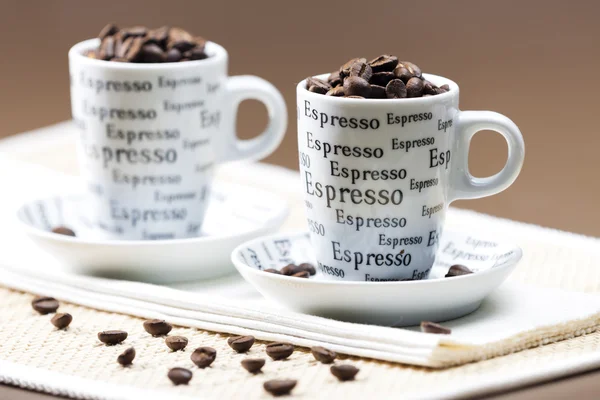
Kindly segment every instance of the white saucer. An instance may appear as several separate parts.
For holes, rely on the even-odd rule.
[[[213,186],[210,202],[200,236],[196,238],[148,241],[121,241],[108,239],[100,229],[94,227],[89,221],[82,195],[73,194],[29,201],[17,211],[17,217],[29,237],[38,245],[57,259],[68,268],[77,272],[107,277],[155,282],[165,282],[188,281],[194,279],[206,279],[224,275],[234,271],[230,258],[232,250],[240,244],[253,238],[274,232],[281,226],[288,214],[289,208],[284,200],[268,192],[240,185],[218,183]],[[73,229],[78,236],[72,237],[52,233],[51,228],[62,225]]]
[[[315,263],[309,238],[307,233],[273,235],[252,240],[237,247],[232,254],[232,260],[243,277],[268,299],[298,312],[347,321],[388,326],[413,326],[425,320],[437,322],[458,318],[476,310],[484,299],[509,276],[522,256],[522,250],[514,244],[497,239],[459,232],[446,231],[443,235],[435,264],[428,279],[419,281],[381,282],[340,281],[326,280],[317,268],[317,274],[308,279],[285,276],[262,271],[268,268],[279,268],[290,263],[297,264],[307,262]],[[444,279],[450,265],[461,264],[473,270],[473,274]]]

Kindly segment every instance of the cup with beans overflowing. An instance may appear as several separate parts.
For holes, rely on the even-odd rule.
[[[427,279],[431,271],[439,245],[449,204],[457,199],[471,199],[493,195],[505,189],[513,183],[520,171],[524,156],[523,138],[517,126],[505,116],[487,111],[459,111],[459,86],[448,78],[426,73],[414,62],[404,61],[393,55],[384,54],[373,59],[352,58],[333,72],[309,77],[297,85],[298,140],[301,188],[304,195],[307,224],[316,261],[315,268],[323,279],[343,281],[381,282]],[[476,132],[484,129],[496,131],[503,135],[509,147],[507,163],[497,175],[476,179],[469,173],[468,156],[471,138]]]

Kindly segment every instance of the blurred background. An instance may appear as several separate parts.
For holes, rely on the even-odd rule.
[[[67,52],[72,44],[96,35],[107,22],[116,22],[121,26],[142,25],[157,27],[167,24],[181,27],[225,46],[230,54],[230,75],[254,74],[271,81],[285,95],[290,115],[288,134],[281,148],[265,161],[297,169],[295,84],[307,76],[332,71],[348,59],[355,57],[373,58],[385,52],[416,63],[426,72],[447,76],[461,85],[461,109],[491,110],[508,115],[520,128],[526,141],[526,160],[521,176],[513,186],[501,194],[485,199],[455,203],[455,205],[499,216],[592,235],[600,236],[598,156],[600,149],[600,42],[600,1],[516,0],[489,1],[469,0],[441,1],[284,1],[278,0],[222,1],[50,1],[2,0],[0,46],[4,49],[4,58],[0,65],[2,88],[0,92],[0,138],[69,119],[70,115]],[[478,177],[493,174],[503,166],[507,153],[504,140],[497,134],[482,132],[475,137],[470,156],[470,171]],[[241,136],[248,138],[259,133],[266,124],[266,114],[260,104],[249,101],[242,104],[238,126]]]

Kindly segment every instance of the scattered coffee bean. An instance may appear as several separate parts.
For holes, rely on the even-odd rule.
[[[160,336],[167,335],[172,329],[172,325],[163,320],[157,319],[148,320],[143,323],[143,326],[146,331],[153,336]]]
[[[117,357],[117,362],[123,366],[126,366],[131,365],[136,355],[135,349],[132,347],[127,349]]]
[[[241,363],[242,367],[248,371],[248,372],[256,374],[256,373],[260,372],[262,368],[265,364],[265,359],[259,358],[247,358],[241,361]]]
[[[172,381],[172,383],[176,385],[187,384],[189,383],[193,376],[193,372],[185,368],[176,367],[169,370],[168,374],[168,378]]]
[[[380,98],[384,99],[387,98],[386,88],[381,86],[375,85],[371,85],[371,98],[378,99],[376,98]]]
[[[314,265],[310,263],[302,263],[297,266],[305,271],[309,272],[309,273],[311,276],[316,274],[316,269]]]
[[[34,310],[38,312],[39,314],[44,315],[56,312],[59,307],[59,304],[57,300],[51,297],[38,296],[33,300],[31,304]]]
[[[54,233],[62,235],[75,237],[76,236],[75,232],[71,229],[67,227],[63,226],[59,226],[52,229],[53,234]]]
[[[345,95],[348,96],[360,96],[366,98],[370,96],[371,92],[371,87],[367,80],[361,78],[356,76],[350,76],[346,78],[345,77],[343,86]]]
[[[266,354],[274,360],[280,360],[288,358],[294,351],[294,346],[288,343],[277,342],[275,343],[271,343],[266,346]]]
[[[307,271],[301,271],[292,275],[292,277],[303,278],[308,278],[310,277],[310,273]]]
[[[406,89],[408,99],[409,98],[418,97],[422,97],[423,93],[423,83],[422,79],[416,77],[412,77],[406,84]]]
[[[55,327],[59,329],[63,329],[69,326],[73,319],[70,313],[57,313],[52,317],[51,322]]]
[[[263,386],[265,390],[274,396],[278,396],[285,395],[289,394],[296,385],[298,381],[289,379],[275,379],[264,382]]]
[[[365,62],[360,62],[360,61],[353,64],[350,69],[350,76],[356,76],[364,79],[368,82],[370,80],[373,74],[373,72],[370,66],[370,65]]]
[[[386,97],[393,99],[403,98],[407,97],[407,87],[401,79],[394,79],[388,83],[385,89]]]
[[[342,79],[340,76],[340,75],[339,71],[334,71],[329,75],[328,80],[327,80],[330,85],[335,88],[336,87],[342,84]]]
[[[216,350],[210,347],[199,347],[192,353],[190,358],[193,363],[200,368],[205,368],[209,366],[213,363],[216,358],[217,353]]]
[[[128,334],[127,332],[119,330],[111,330],[99,332],[97,336],[99,340],[107,345],[114,345],[118,344],[122,342],[127,338]]]
[[[265,269],[264,272],[272,273],[277,274],[281,274],[281,272],[279,270],[271,268],[267,269]]]
[[[353,380],[356,375],[359,371],[359,369],[352,365],[346,364],[340,364],[336,365],[332,365],[330,368],[330,372],[341,381],[346,381]]]
[[[325,94],[331,89],[331,85],[328,83],[320,79],[316,78],[309,77],[308,79],[307,77],[307,83],[306,85],[308,90],[315,93],[321,94]]]
[[[392,72],[376,72],[378,73],[374,73],[370,81],[371,86],[372,85],[376,85],[384,87],[392,80],[397,78],[395,74]]]
[[[186,337],[180,336],[170,336],[165,339],[165,343],[171,350],[175,351],[184,350],[188,343],[188,339]]]
[[[326,93],[326,95],[330,96],[339,97],[343,97],[344,95],[344,91],[343,86],[340,85],[333,88]]]
[[[248,335],[249,336],[238,336],[230,337],[227,342],[230,347],[239,353],[244,353],[248,351],[253,345],[256,339],[252,336]]]
[[[446,278],[451,277],[459,276],[473,273],[474,272],[465,266],[457,264],[450,267],[446,275],[445,276]]]
[[[369,66],[370,65],[374,73],[379,72],[392,72],[398,63],[398,58],[394,56],[388,55],[382,55],[370,61],[369,62]]]
[[[425,333],[440,334],[449,334],[451,333],[451,329],[436,323],[427,321],[424,321],[420,323],[421,331]]]
[[[102,29],[99,35],[101,42],[99,48],[85,53],[87,57],[108,61],[144,63],[155,63],[200,60],[207,58],[205,51],[206,40],[200,37],[194,37],[188,32],[179,28],[172,28],[165,26],[155,29],[149,29],[140,25],[119,30],[115,24],[109,24]]]
[[[319,346],[315,346],[311,348],[311,352],[315,359],[320,362],[324,364],[329,364],[333,363],[333,362],[337,356],[338,355],[334,352],[323,347]]]

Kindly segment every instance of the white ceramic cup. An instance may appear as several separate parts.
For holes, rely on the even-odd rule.
[[[403,99],[352,99],[315,94],[305,89],[305,80],[297,85],[298,140],[301,178],[311,239],[319,269],[324,276],[333,279],[364,281],[412,280],[427,278],[433,264],[448,205],[454,200],[478,198],[496,194],[511,185],[519,174],[524,158],[524,142],[518,127],[505,116],[490,111],[459,111],[459,87],[449,79],[425,74],[426,79],[439,86],[449,84],[449,92],[430,97]],[[503,169],[495,175],[487,178],[475,178],[468,171],[468,155],[470,142],[475,132],[486,129],[500,132],[508,143],[508,159]]]
[[[274,86],[260,78],[252,76],[227,77],[228,55],[224,48],[213,42],[206,43],[207,59],[175,63],[139,64],[103,61],[86,57],[82,53],[99,45],[99,40],[93,39],[76,44],[69,52],[72,115],[80,130],[78,149],[81,171],[88,187],[90,219],[114,239],[171,239],[197,236],[203,221],[215,166],[219,163],[244,159],[259,159],[272,153],[282,141],[287,124],[287,112],[283,98]],[[237,109],[240,102],[247,99],[255,99],[264,103],[268,111],[269,121],[266,130],[258,137],[248,140],[237,140],[235,129]]]

